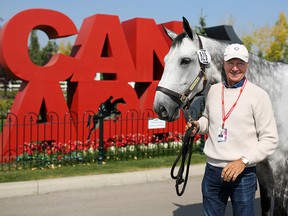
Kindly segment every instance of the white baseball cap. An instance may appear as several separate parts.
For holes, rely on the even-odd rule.
[[[224,52],[224,61],[227,61],[233,58],[238,58],[242,60],[247,63],[249,58],[249,54],[247,48],[243,45],[236,43],[235,44],[231,44],[228,46],[226,48]]]

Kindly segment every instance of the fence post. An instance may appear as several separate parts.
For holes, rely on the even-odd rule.
[[[100,111],[99,116],[99,145],[98,149],[99,151],[98,162],[99,164],[103,164],[103,162],[105,158],[104,142],[103,138],[104,130],[103,124],[104,120],[104,117],[102,113]]]

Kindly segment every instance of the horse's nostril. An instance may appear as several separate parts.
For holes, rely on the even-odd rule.
[[[160,106],[160,115],[163,117],[167,117],[168,113],[167,115],[167,111],[165,107],[161,105]]]

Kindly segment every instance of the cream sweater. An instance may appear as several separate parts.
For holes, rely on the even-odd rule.
[[[209,135],[205,145],[204,152],[207,156],[207,162],[218,167],[225,167],[229,161],[230,162],[239,159],[244,155],[249,161],[249,166],[255,166],[257,162],[261,161],[273,153],[278,143],[278,134],[271,103],[268,94],[262,89],[248,81],[239,99],[237,104],[225,123],[225,128],[227,128],[227,138],[226,142],[218,142],[218,134],[222,124],[222,112],[221,99],[222,83],[212,85],[207,95],[206,102],[206,106],[202,116],[199,120],[199,133],[204,134],[209,132]],[[225,114],[227,113],[235,102],[240,92],[240,88],[224,88]]]

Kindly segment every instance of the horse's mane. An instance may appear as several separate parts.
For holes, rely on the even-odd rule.
[[[174,47],[181,44],[184,38],[187,37],[187,34],[184,32],[178,35],[177,36],[173,41],[171,47]]]

